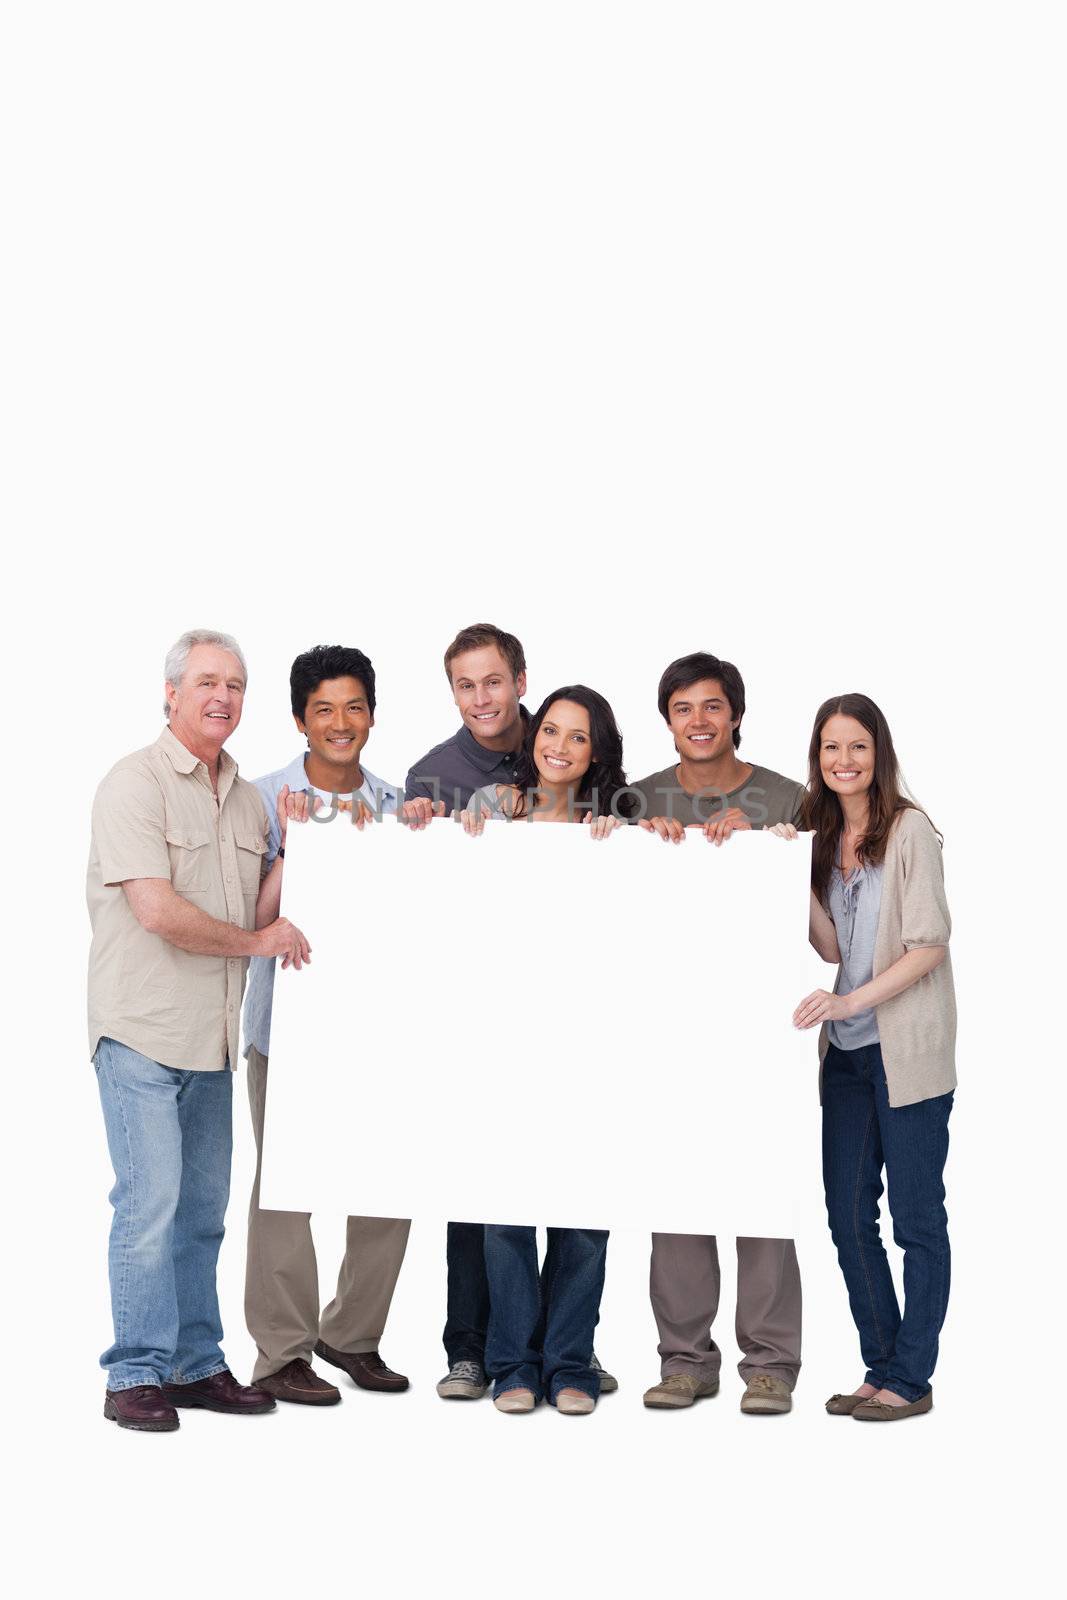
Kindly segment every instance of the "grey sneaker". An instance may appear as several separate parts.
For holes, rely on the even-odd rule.
[[[657,1409],[674,1409],[690,1407],[698,1398],[715,1396],[719,1389],[719,1379],[702,1380],[688,1373],[673,1373],[663,1378],[660,1383],[645,1392],[643,1402],[646,1407]]]
[[[599,1374],[601,1395],[618,1391],[618,1380],[602,1367],[594,1351],[591,1357],[590,1364],[592,1371]]]
[[[792,1407],[791,1390],[786,1383],[768,1373],[758,1373],[751,1377],[740,1403],[741,1411],[747,1414],[780,1414],[789,1412]]]
[[[437,1383],[436,1388],[438,1395],[443,1398],[469,1399],[474,1400],[481,1398],[488,1392],[489,1384],[484,1368],[480,1363],[472,1360],[460,1360],[453,1363],[447,1375]]]

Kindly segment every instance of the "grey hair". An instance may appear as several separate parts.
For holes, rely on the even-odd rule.
[[[239,661],[247,683],[248,672],[243,652],[234,637],[228,634],[208,629],[192,629],[183,633],[167,652],[164,669],[166,683],[177,687],[185,673],[190,653],[194,646],[202,644],[212,645],[225,650],[234,655]],[[163,711],[166,721],[170,719],[170,703],[165,700]]]

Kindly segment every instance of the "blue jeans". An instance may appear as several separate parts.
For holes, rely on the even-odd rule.
[[[549,1229],[545,1269],[539,1278],[535,1228],[485,1225],[485,1261],[490,1293],[490,1308],[485,1367],[494,1381],[494,1397],[511,1388],[526,1388],[553,1404],[561,1388],[576,1388],[597,1399],[601,1380],[590,1364],[604,1281],[608,1233],[600,1230]]]
[[[449,1222],[447,1226],[447,1318],[443,1338],[449,1366],[460,1360],[472,1360],[484,1366],[487,1325],[489,1318],[489,1291],[486,1273],[484,1230],[481,1224]]]
[[[140,1385],[198,1381],[225,1369],[215,1274],[230,1186],[232,1072],[177,1070],[159,1064],[114,1040],[103,1038],[94,1058],[115,1182],[110,1197],[114,1210],[109,1245],[109,1272],[115,1343],[100,1357],[112,1392]]]
[[[831,1044],[823,1066],[823,1174],[829,1222],[859,1335],[867,1383],[889,1389],[911,1403],[927,1393],[937,1357],[939,1334],[945,1318],[950,1282],[950,1255],[943,1175],[948,1149],[948,1121],[953,1101],[951,1093],[896,1108],[890,1107],[880,1045],[874,1044],[844,1052]],[[884,1165],[894,1240],[904,1252],[904,1312],[901,1316],[877,1220]]]

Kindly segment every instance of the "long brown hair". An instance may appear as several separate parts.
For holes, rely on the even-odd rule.
[[[815,831],[812,859],[812,885],[819,898],[824,898],[834,866],[844,818],[838,795],[824,783],[820,759],[822,735],[826,722],[835,715],[849,716],[861,724],[873,740],[875,761],[873,779],[867,794],[869,813],[867,830],[857,846],[857,858],[864,863],[877,864],[884,860],[890,831],[898,814],[905,809],[921,809],[908,794],[900,770],[888,723],[880,708],[867,695],[852,693],[829,698],[821,705],[816,715],[808,751],[808,779],[804,810],[804,827]]]

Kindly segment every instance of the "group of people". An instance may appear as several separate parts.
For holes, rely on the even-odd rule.
[[[825,1200],[866,1370],[859,1385],[826,1401],[827,1412],[877,1422],[927,1412],[950,1278],[943,1176],[955,1079],[955,1011],[940,836],[904,788],[886,718],[864,694],[829,698],[814,716],[805,785],[739,757],[746,691],[738,668],[705,652],[674,660],[661,675],[657,701],[677,758],[660,771],[628,784],[620,732],[608,700],[586,685],[564,685],[527,712],[525,652],[515,636],[481,623],[461,630],[445,652],[444,667],[462,725],[412,766],[402,789],[375,776],[362,758],[375,720],[373,663],[356,647],[316,646],[293,661],[290,709],[304,748],[278,770],[247,784],[224,746],[241,719],[248,676],[234,638],[202,629],[182,635],[165,658],[165,727],[157,740],[112,767],[94,799],[87,895],[93,930],[89,969],[89,1035],[115,1177],[109,1265],[115,1340],[100,1360],[107,1374],[105,1416],[127,1429],[173,1431],[182,1406],[253,1415],[283,1403],[334,1405],[342,1394],[311,1365],[314,1355],[366,1389],[398,1393],[409,1384],[378,1352],[408,1238],[408,1220],[350,1217],[335,1299],[322,1311],[309,1216],[260,1208],[258,1162],[249,1215],[245,1311],[258,1354],[251,1385],[240,1385],[225,1364],[215,1276],[229,1190],[232,1082],[247,965],[244,1035],[253,1130],[262,1153],[275,962],[299,968],[312,957],[307,935],[280,914],[287,829],[323,806],[350,811],[358,828],[391,813],[416,832],[451,814],[470,835],[513,819],[579,824],[597,841],[630,823],[675,846],[692,837],[722,847],[736,830],[765,827],[786,840],[814,831],[810,941],[838,978],[800,1001],[792,1020],[799,1029],[819,1027]],[[539,1267],[535,1228],[453,1221],[447,1228],[446,1400],[492,1397],[501,1412],[530,1412],[544,1399],[561,1414],[586,1415],[616,1382],[593,1353],[609,1236],[602,1230],[552,1229]],[[721,1356],[712,1334],[721,1281],[715,1236],[653,1233],[650,1286],[659,1339],[660,1380],[643,1395],[648,1408],[681,1409],[718,1392]],[[801,1364],[801,1280],[793,1240],[737,1238],[737,1327],[746,1414],[787,1413]],[[901,1310],[878,1225],[884,1174],[905,1273]],[[379,1090],[367,1064],[368,1101]]]

